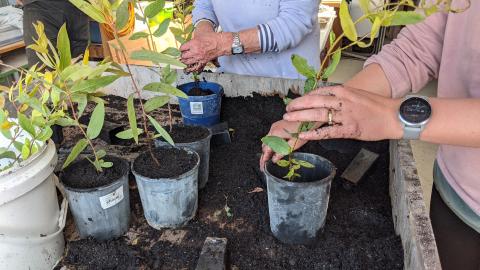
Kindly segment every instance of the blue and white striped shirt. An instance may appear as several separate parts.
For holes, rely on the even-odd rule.
[[[297,73],[291,62],[291,54],[298,54],[309,60],[310,65],[318,69],[320,65],[320,53],[319,49],[320,29],[318,23],[318,14],[319,0],[245,0],[241,1],[227,0],[196,0],[194,4],[193,17],[194,22],[203,19],[208,19],[217,26],[221,26],[222,30],[228,32],[236,32],[257,27],[261,49],[261,53],[248,54],[220,57],[219,62],[221,66],[220,71],[237,74],[248,75],[289,78],[295,79],[303,77]]]

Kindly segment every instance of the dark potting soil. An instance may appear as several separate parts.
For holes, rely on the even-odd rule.
[[[266,188],[260,179],[257,154],[261,152],[260,140],[269,130],[271,123],[282,118],[285,106],[279,97],[263,97],[256,95],[249,98],[225,98],[222,105],[222,120],[227,121],[232,130],[232,144],[212,147],[210,159],[210,175],[206,188],[199,191],[198,215],[184,227],[173,230],[164,229],[159,231],[149,227],[144,218],[140,200],[134,181],[130,182],[130,195],[132,214],[130,231],[122,238],[103,243],[87,240],[68,243],[68,253],[60,265],[77,269],[194,269],[206,237],[227,237],[230,269],[296,269],[403,269],[403,252],[400,238],[394,232],[389,194],[389,142],[349,142],[349,151],[340,152],[330,147],[326,149],[318,142],[312,142],[303,147],[301,151],[320,155],[332,161],[337,168],[337,174],[332,183],[329,206],[325,226],[316,243],[311,246],[295,246],[283,244],[276,240],[270,231]],[[339,176],[362,147],[379,154],[379,158],[356,187],[345,189]],[[330,140],[329,145],[343,145],[343,140]]]
[[[169,133],[175,143],[189,143],[198,141],[205,138],[209,135],[209,132],[207,128],[199,126],[174,125]],[[170,127],[164,127],[168,132],[169,128]]]
[[[163,178],[167,178],[179,176],[191,170],[196,165],[198,158],[194,155],[182,149],[174,148],[155,148],[153,151],[155,157],[160,165],[159,167],[152,157],[149,151],[142,153],[135,161],[133,165],[134,170],[141,175],[152,179]]]
[[[194,87],[188,92],[188,96],[205,96],[214,94],[214,92],[209,89],[203,89],[199,87]]]
[[[69,187],[74,188],[83,189],[94,188],[104,186],[114,182],[118,180],[128,172],[129,168],[128,162],[124,161],[119,158],[110,156],[106,156],[103,160],[114,163],[111,168],[104,168],[102,172],[98,172],[95,168],[86,158],[73,163],[61,173],[61,179],[62,183]]]

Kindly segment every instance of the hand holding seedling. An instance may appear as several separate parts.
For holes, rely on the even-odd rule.
[[[232,37],[231,33],[216,33],[213,32],[209,33],[202,33],[202,35],[198,35],[190,41],[184,44],[180,48],[182,55],[181,61],[185,64],[189,65],[188,72],[201,71],[208,62],[212,61],[220,56],[230,54],[230,50],[232,42]]]
[[[366,141],[375,141],[385,139],[398,139],[402,137],[402,128],[398,120],[397,112],[400,105],[401,100],[387,98],[364,91],[343,86],[336,86],[334,87],[324,87],[311,92],[307,95],[294,100],[287,105],[287,112],[283,118],[287,121],[312,121],[327,122],[329,110],[332,116],[332,121],[331,125],[303,132],[298,135],[301,140],[316,140],[336,138],[348,138]]]

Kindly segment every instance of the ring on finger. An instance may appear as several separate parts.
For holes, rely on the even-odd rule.
[[[328,111],[328,125],[331,126],[334,124],[333,119],[333,111],[334,110],[330,109]]]

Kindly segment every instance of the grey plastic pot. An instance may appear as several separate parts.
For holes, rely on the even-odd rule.
[[[117,181],[105,186],[95,188],[83,189],[73,188],[63,185],[69,202],[71,211],[78,231],[81,238],[93,237],[99,240],[106,240],[118,237],[124,234],[129,229],[130,213],[129,186],[128,183],[129,163],[123,159],[119,159],[122,163],[121,167],[126,168],[124,173]]]
[[[153,179],[142,175],[134,170],[134,165],[138,158],[132,163],[132,172],[136,180],[144,212],[145,217],[149,225],[156,229],[181,227],[195,217],[198,205],[198,174],[200,159],[199,155],[194,151],[188,148],[176,146],[176,148],[184,149],[190,154],[194,154],[197,159],[195,166],[187,172],[181,175],[174,177]],[[173,146],[161,146],[157,148],[167,148]]]
[[[200,157],[200,161],[198,175],[198,185],[199,189],[203,189],[206,185],[208,181],[209,173],[210,144],[212,133],[210,129],[202,126],[197,126],[197,127],[206,129],[209,133],[207,137],[198,141],[193,142],[189,143],[175,143],[175,146],[189,148],[193,150],[198,153]],[[157,147],[169,145],[168,143],[160,139],[155,139],[155,146]]]
[[[327,212],[331,183],[336,173],[336,169],[332,163],[326,159],[317,155],[305,153],[293,153],[295,159],[307,161],[316,166],[311,169],[303,168],[299,170],[302,178],[309,182],[298,182],[290,181],[271,175],[276,166],[273,162],[268,162],[264,171],[266,177],[270,223],[271,230],[274,236],[283,243],[292,244],[310,244],[315,240],[320,229],[324,226]]]

